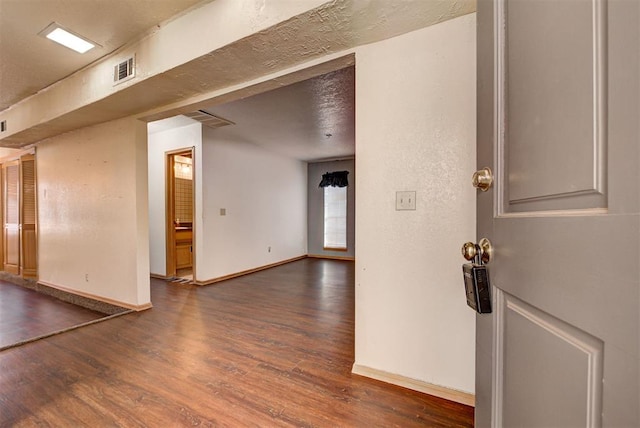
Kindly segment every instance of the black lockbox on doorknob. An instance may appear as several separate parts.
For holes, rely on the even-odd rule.
[[[488,272],[486,266],[473,263],[463,264],[463,270],[467,304],[479,313],[491,313],[491,299]]]

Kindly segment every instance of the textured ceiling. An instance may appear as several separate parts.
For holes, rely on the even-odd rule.
[[[355,76],[354,67],[350,67],[240,100],[206,109],[208,112],[232,121],[235,125],[226,126],[213,131],[220,138],[230,137],[237,141],[244,141],[259,145],[293,158],[308,161],[353,156],[355,152]]]
[[[289,157],[305,161],[316,161],[351,157],[355,155],[355,68],[352,66],[235,101],[201,109],[212,114],[233,121],[233,125],[224,126],[211,131],[216,139],[251,143]],[[159,132],[192,124],[194,122],[182,115],[171,118],[149,123],[149,133]]]
[[[209,2],[198,0],[0,0],[0,111],[67,76],[154,29],[160,24],[196,5]],[[50,22],[56,22],[68,29],[80,34],[102,46],[81,55],[38,35]]]

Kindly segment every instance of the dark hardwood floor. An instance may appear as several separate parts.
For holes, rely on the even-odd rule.
[[[12,283],[0,281],[0,349],[34,338],[49,334],[91,321],[105,317],[105,314],[81,307]]]
[[[306,259],[206,287],[174,284],[152,279],[152,310],[125,315],[15,348],[0,352],[0,426],[130,427],[213,426],[242,427],[246,426],[391,427],[429,426],[438,427],[468,427],[473,425],[473,408],[350,374],[354,358],[354,270],[352,262]]]

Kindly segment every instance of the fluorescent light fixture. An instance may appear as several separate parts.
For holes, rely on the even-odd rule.
[[[85,38],[71,32],[65,29],[55,22],[54,21],[38,34],[80,53],[84,53],[97,46],[99,46],[96,43],[92,42]]]

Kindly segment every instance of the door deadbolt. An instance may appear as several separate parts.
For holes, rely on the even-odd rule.
[[[487,167],[483,168],[483,169],[476,171],[473,175],[472,179],[472,183],[475,188],[479,189],[484,192],[485,192],[491,188],[493,183],[494,179],[491,169]]]
[[[462,249],[462,254],[465,259],[469,261],[474,262],[477,258],[480,264],[487,264],[491,261],[493,249],[490,241],[486,238],[482,238],[477,244],[470,242],[463,244]]]

